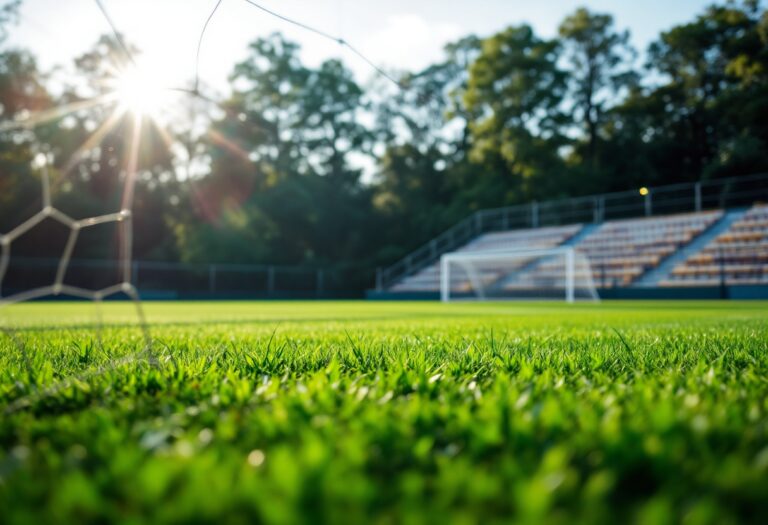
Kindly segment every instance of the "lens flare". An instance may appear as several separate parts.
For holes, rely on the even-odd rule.
[[[137,115],[149,117],[156,117],[163,109],[168,100],[168,91],[158,85],[155,74],[139,67],[130,67],[121,72],[116,81],[116,87],[115,91],[118,102],[126,110]]]

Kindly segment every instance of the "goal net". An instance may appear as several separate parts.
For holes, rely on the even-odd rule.
[[[503,250],[476,252],[454,252],[441,256],[441,299],[445,302],[461,300],[563,300],[569,302],[599,300],[588,258],[582,253],[571,248],[552,248],[554,249]]]

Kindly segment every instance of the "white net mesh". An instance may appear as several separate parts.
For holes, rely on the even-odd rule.
[[[113,366],[146,356],[154,367],[158,362],[153,352],[149,331],[132,272],[133,219],[134,188],[136,181],[141,119],[137,113],[132,132],[126,134],[129,151],[123,167],[122,203],[114,212],[76,219],[52,202],[51,181],[47,168],[48,159],[39,163],[42,185],[42,204],[31,217],[20,220],[4,232],[0,230],[0,312],[7,311],[11,305],[52,296],[64,296],[94,301],[98,305],[104,299],[117,295],[125,295],[133,301],[143,336],[145,352],[127,356],[106,366],[85,372],[80,378],[92,374],[99,374]],[[48,234],[43,231],[44,224],[55,223],[66,239],[55,273],[49,280],[45,278],[44,284],[25,287],[13,276],[14,268],[10,262],[19,263],[20,258],[14,258],[14,248],[18,252],[21,237],[34,231],[47,238]],[[85,231],[113,223],[117,224],[119,251],[118,261],[119,277],[105,286],[90,273],[78,282],[73,275],[71,264],[78,243],[84,244]],[[26,112],[9,121],[0,122],[0,133],[27,132],[72,113],[116,102],[120,94],[116,92],[33,113]],[[378,74],[400,89],[404,89],[403,85],[374,63],[344,39],[271,10],[251,0],[247,0],[248,4],[273,17],[333,42],[349,50]],[[200,53],[206,29],[222,2],[217,0],[204,24],[198,41],[193,89],[167,88],[162,89],[187,94],[198,100],[211,104],[229,118],[240,117],[200,92]],[[63,172],[68,173],[74,165],[82,160],[82,154],[95,147],[114,126],[122,114],[117,111],[104,121],[86,142],[73,155]],[[102,2],[94,0],[111,30],[118,49],[122,52],[125,66],[137,66],[131,47],[125,42]],[[8,336],[25,360],[29,360],[21,327],[0,323],[0,331]],[[69,378],[52,385],[30,385],[41,395],[71,385],[76,378]],[[26,396],[17,400],[16,407],[22,406],[30,397]],[[98,331],[102,324],[100,320],[96,325]],[[192,118],[193,123],[197,120],[196,113]],[[166,137],[164,129],[158,131]]]
[[[11,304],[49,296],[65,295],[94,300],[100,300],[118,294],[125,294],[138,301],[138,294],[131,281],[132,216],[130,207],[124,203],[122,209],[114,213],[75,220],[51,204],[50,181],[47,169],[43,168],[41,176],[42,184],[42,208],[31,217],[8,232],[0,235],[0,308]],[[63,225],[69,231],[64,251],[59,261],[55,279],[51,284],[3,297],[4,281],[12,253],[12,246],[14,241],[40,224],[47,219],[51,219]],[[91,290],[66,284],[67,269],[80,232],[86,229],[107,223],[121,223],[120,248],[120,263],[122,278],[121,282],[98,290]]]
[[[125,178],[121,209],[113,213],[78,219],[74,219],[52,205],[50,178],[47,167],[41,161],[42,207],[38,212],[6,233],[0,235],[0,309],[15,303],[46,297],[63,295],[98,301],[121,293],[133,299],[142,318],[138,293],[131,281],[131,261],[133,234],[133,221],[131,209],[133,200],[133,187],[135,183],[135,175],[129,172]],[[54,220],[64,226],[69,232],[64,249],[59,261],[54,281],[47,285],[9,295],[3,297],[3,289],[5,277],[13,251],[13,242],[42,223],[47,219]],[[83,230],[107,223],[119,223],[119,262],[121,278],[120,282],[97,290],[93,290],[66,284],[67,271],[78,237]]]
[[[544,250],[492,251],[469,253],[452,253],[443,256],[441,262],[441,297],[443,301],[470,300],[538,300],[593,301],[599,300],[588,258],[583,254],[568,247]]]

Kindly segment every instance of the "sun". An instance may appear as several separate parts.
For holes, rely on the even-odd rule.
[[[132,66],[122,71],[116,79],[115,95],[118,102],[126,111],[130,111],[138,116],[157,117],[163,110],[167,102],[168,92],[157,84],[156,75],[138,66]]]

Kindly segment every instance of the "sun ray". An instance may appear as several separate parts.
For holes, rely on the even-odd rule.
[[[126,168],[126,176],[124,185],[122,205],[122,211],[129,209],[133,199],[136,181],[138,173],[138,165],[141,137],[141,130],[143,123],[143,117],[140,113],[134,116],[133,124],[133,128],[129,145],[129,153]]]
[[[89,150],[97,146],[104,138],[116,125],[126,112],[125,108],[117,108],[110,116],[110,117],[101,124],[97,130],[93,132],[85,142],[71,155],[69,160],[63,169],[63,176],[56,182],[60,183],[82,159],[82,156]]]
[[[240,158],[241,160],[250,161],[249,153],[229,138],[217,130],[209,129],[206,134],[214,143],[225,148],[226,150]]]
[[[59,107],[41,111],[30,114],[27,118],[0,123],[0,132],[14,131],[19,130],[32,129],[36,127],[62,118],[79,111],[114,102],[116,99],[114,92],[89,99],[70,103]]]
[[[127,108],[130,112],[152,118],[156,117],[163,112],[169,100],[170,90],[158,85],[157,79],[161,72],[151,70],[145,65],[137,63],[123,69],[114,75],[112,88],[119,103]]]
[[[150,120],[165,145],[169,150],[174,147],[174,140],[170,134],[165,127],[158,124],[155,120]]]
[[[132,210],[136,179],[138,174],[138,166],[143,118],[141,114],[135,114],[133,121],[133,126],[129,146],[129,153],[126,165],[125,181],[123,187],[123,195],[120,213],[123,217],[118,228],[119,233],[120,259],[122,265],[123,283],[131,283],[131,268],[133,237],[133,221]]]

